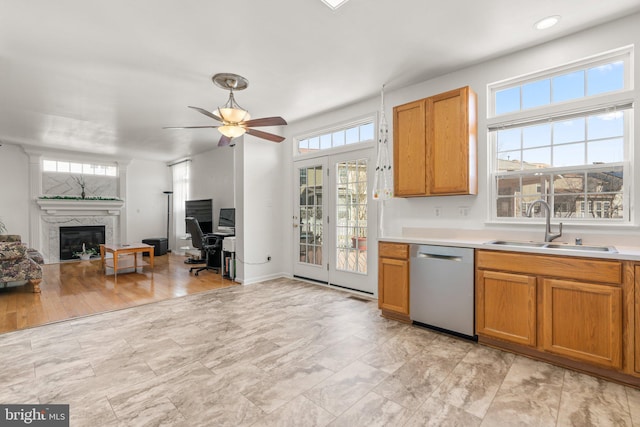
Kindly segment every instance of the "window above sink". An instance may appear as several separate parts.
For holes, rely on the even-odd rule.
[[[529,75],[495,83],[488,86],[489,108],[488,127],[491,152],[488,168],[491,174],[490,202],[492,222],[525,223],[530,221],[525,216],[528,206],[539,198],[547,201],[552,209],[551,217],[566,223],[630,224],[632,160],[633,134],[631,125],[635,93],[631,86],[631,59],[634,47],[626,47],[597,56]]]

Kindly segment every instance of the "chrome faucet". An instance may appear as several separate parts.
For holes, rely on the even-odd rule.
[[[551,210],[549,205],[546,201],[542,199],[538,199],[529,205],[526,214],[529,217],[531,217],[533,212],[533,207],[537,204],[539,204],[546,209],[546,221],[545,238],[545,242],[550,242],[562,235],[562,223],[559,223],[559,234],[552,234],[551,229],[550,220]]]

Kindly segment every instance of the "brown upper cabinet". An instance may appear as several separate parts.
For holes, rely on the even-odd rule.
[[[477,194],[477,98],[475,93],[467,86],[423,99],[394,107],[393,111],[394,145],[394,191],[396,197],[408,197]]]

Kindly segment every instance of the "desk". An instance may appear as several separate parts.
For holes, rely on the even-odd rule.
[[[105,253],[113,253],[113,265],[114,275],[117,276],[118,264],[118,256],[122,254],[134,254],[134,271],[137,271],[137,253],[149,252],[149,265],[153,271],[154,265],[154,246],[142,243],[135,243],[133,244],[123,244],[119,245],[111,244],[101,244],[100,246],[101,264],[104,269],[106,275]]]

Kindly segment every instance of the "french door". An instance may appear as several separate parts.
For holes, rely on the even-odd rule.
[[[374,263],[377,256],[375,248],[376,236],[376,209],[369,194],[373,181],[373,149],[353,151],[294,162],[294,192],[295,206],[293,215],[294,239],[294,275],[337,286],[368,293],[375,295],[377,289]]]

